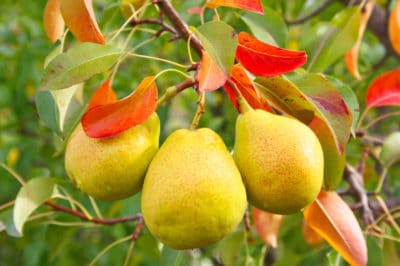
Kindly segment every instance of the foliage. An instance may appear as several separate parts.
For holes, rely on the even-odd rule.
[[[345,260],[353,265],[364,265],[368,254],[368,265],[396,265],[400,260],[400,235],[398,211],[400,205],[399,130],[400,81],[398,73],[400,21],[396,20],[400,1],[352,1],[354,5],[348,6],[348,1],[311,0],[282,1],[278,0],[252,1],[231,0],[187,1],[147,1],[129,17],[118,0],[51,0],[46,8],[46,1],[4,1],[0,3],[0,190],[0,264],[11,265],[210,265],[346,265]],[[208,127],[219,133],[229,149],[233,149],[237,114],[248,107],[247,103],[254,108],[291,116],[306,124],[314,131],[322,145],[325,161],[324,190],[315,201],[302,212],[293,215],[279,216],[251,208],[235,231],[221,241],[205,248],[182,251],[173,250],[157,241],[147,229],[140,214],[140,194],[124,200],[112,202],[96,201],[76,189],[67,177],[64,167],[64,148],[69,135],[81,120],[88,135],[97,138],[113,135],[141,123],[156,110],[161,120],[161,144],[174,129]]]

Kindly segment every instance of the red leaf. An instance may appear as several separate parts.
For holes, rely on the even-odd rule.
[[[281,48],[262,42],[245,32],[241,32],[238,36],[238,46],[236,52],[236,57],[238,60],[247,70],[256,75],[263,76],[270,76],[283,74],[291,71],[305,64],[307,59],[307,54],[303,51],[294,51]]]
[[[101,44],[105,44],[105,41],[96,21],[92,3],[92,0],[62,0],[61,7],[61,12],[65,22],[68,27],[75,37],[82,42],[92,42]]]
[[[60,8],[61,2],[63,0],[48,0],[44,11],[44,25],[46,33],[49,39],[52,43],[56,42],[59,37],[63,34],[64,30],[64,26],[65,24],[61,14]]]
[[[261,98],[257,93],[255,89],[254,85],[242,67],[238,63],[232,67],[230,74],[230,78],[232,82],[234,82],[237,88],[248,103],[252,108],[257,109],[262,109],[267,111],[272,112],[271,107],[264,101]],[[227,82],[224,86],[224,88],[227,93],[229,98],[236,109],[240,111],[238,106],[236,97],[231,87],[230,87]]]
[[[257,232],[260,238],[268,245],[275,248],[277,247],[277,242],[279,230],[284,216],[278,214],[274,214],[260,210],[254,207],[253,207],[252,211],[253,219],[254,224]]]
[[[327,240],[330,245],[337,250],[344,259],[352,265],[363,266],[367,264],[367,249],[365,240],[361,229],[357,220],[349,206],[334,192],[329,192],[321,191],[317,199],[304,210],[304,217],[309,226],[313,229],[325,239]]]
[[[90,110],[98,106],[104,105],[115,102],[117,101],[117,97],[114,91],[111,87],[111,80],[108,79],[103,83],[100,86],[94,93],[91,97],[90,101],[89,102],[87,110]]]
[[[224,6],[228,7],[237,8],[261,14],[264,14],[263,8],[260,0],[210,0],[205,4],[210,8],[215,8],[219,6]]]
[[[366,98],[366,102],[368,107],[381,106],[395,106],[400,105],[400,69],[387,72],[381,75],[374,80],[372,82],[369,87],[367,91]]]
[[[136,90],[132,94],[121,100],[103,105],[96,106],[86,112],[82,119],[82,124],[85,131],[88,136],[94,138],[100,138],[112,136],[141,123],[147,119],[156,109],[157,97],[157,88],[154,82],[154,77],[147,77],[141,82]]]
[[[208,91],[212,91],[217,89],[222,86],[223,86],[227,79],[225,74],[205,50],[202,50],[202,56],[199,70],[196,77],[199,83],[199,88],[198,88],[200,92]]]

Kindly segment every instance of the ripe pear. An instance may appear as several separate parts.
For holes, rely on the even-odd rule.
[[[242,175],[246,187],[249,203],[260,209],[277,214],[289,214],[297,212],[312,202],[317,196],[322,186],[324,170],[323,152],[317,137],[307,126],[294,119],[269,113],[263,110],[251,110],[239,115],[236,122],[236,133],[233,157]]]
[[[65,156],[65,165],[67,173],[76,187],[94,198],[102,200],[116,200],[128,197],[140,191],[147,168],[158,149],[159,144],[160,122],[156,113],[153,113],[146,121],[116,135],[110,137],[97,139],[88,137],[80,124],[74,131],[67,142]]]
[[[231,155],[220,137],[213,131],[206,128],[194,130],[181,129],[174,132],[168,137],[155,156],[149,167],[143,186],[141,203],[144,220],[151,233],[163,243],[175,249],[188,249],[202,247],[218,241],[234,230],[241,220],[246,209],[246,191],[240,174]]]

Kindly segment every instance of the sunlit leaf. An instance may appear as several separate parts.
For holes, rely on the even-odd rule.
[[[62,138],[67,137],[71,132],[79,120],[83,107],[83,103],[79,96],[83,87],[83,84],[78,84],[65,89],[53,91],[39,91],[36,97],[36,106],[40,117],[47,127],[48,127],[54,131]]]
[[[237,259],[240,254],[240,252],[241,248],[244,243],[245,239],[245,234],[244,230],[239,230],[227,236],[222,240],[220,242],[218,246],[218,252],[222,262],[225,265],[233,265]]]
[[[386,72],[374,79],[368,88],[366,96],[366,103],[368,107],[383,106],[395,106],[400,105],[400,69],[396,69],[398,70],[394,70]]]
[[[43,21],[46,33],[50,41],[54,43],[55,42],[61,37],[64,31],[64,26],[65,24],[61,14],[60,6],[62,0],[48,0],[45,8],[43,17],[44,21]]]
[[[90,110],[98,106],[99,106],[111,103],[117,101],[117,97],[114,91],[111,86],[111,81],[112,80],[108,79],[99,86],[96,91],[92,95],[88,104],[87,110]]]
[[[345,55],[345,61],[347,68],[352,76],[359,80],[361,77],[358,68],[358,60],[359,50],[364,32],[373,9],[375,5],[375,0],[369,0],[371,1],[367,1],[363,8],[360,19],[360,22],[358,36],[356,43],[353,46]]]
[[[253,221],[258,235],[267,245],[271,247],[276,248],[278,244],[278,236],[281,224],[284,216],[263,211],[253,206],[252,211]]]
[[[282,47],[286,47],[287,35],[287,27],[282,17],[278,12],[271,8],[266,5],[264,7],[264,16],[258,14],[250,13],[239,14],[240,19],[245,23],[246,23],[249,29],[253,36],[261,41],[264,41],[272,45],[277,45]]]
[[[236,57],[238,60],[247,70],[256,75],[263,76],[270,76],[283,74],[291,71],[305,64],[307,57],[306,53],[303,51],[295,51],[283,49],[260,41],[245,32],[241,32],[238,36],[238,41],[239,43],[236,52]]]
[[[19,191],[17,195],[15,203],[13,212],[13,216],[15,227],[22,237],[23,227],[29,216],[41,205],[46,201],[54,196],[58,194],[57,192],[55,179],[44,177],[42,178],[36,178],[32,179],[25,184]]]
[[[388,167],[400,159],[400,132],[394,132],[387,136],[382,146],[382,148],[380,154],[380,159],[384,166]]]
[[[39,87],[40,90],[53,90],[65,88],[77,84],[86,80],[97,74],[107,70],[116,62],[123,52],[118,48],[112,46],[95,44],[93,43],[82,43],[55,57],[48,65],[45,70],[41,81]]]
[[[155,111],[157,100],[157,88],[153,77],[147,77],[140,83],[138,87],[133,93],[121,100],[92,108],[85,113],[82,119],[82,124],[85,131],[88,136],[94,138],[99,138],[112,136],[143,122]]]
[[[382,265],[400,265],[400,255],[396,248],[396,243],[393,241],[386,239],[383,244],[383,261]]]
[[[359,102],[357,97],[354,91],[348,85],[344,83],[340,80],[334,77],[330,76],[326,76],[327,79],[337,88],[351,113],[353,118],[352,126],[351,130],[353,135],[356,133],[354,131],[359,117],[360,111]]]
[[[306,35],[311,37],[313,41],[317,43],[314,48],[308,67],[311,72],[321,72],[340,58],[353,46],[357,39],[360,26],[361,7],[357,6],[358,7],[348,7],[336,15],[329,24],[322,22],[324,26],[323,28],[319,30],[320,36],[315,36],[307,32]]]
[[[339,252],[344,259],[352,265],[366,265],[367,261],[367,251],[366,242],[359,224],[351,209],[349,207],[335,192],[329,192],[321,191],[317,199],[305,209],[304,216],[307,223],[327,241],[334,248]]]
[[[101,44],[105,44],[105,40],[98,26],[93,9],[92,0],[62,0],[61,7],[61,13],[65,22],[67,26],[77,39],[83,42],[91,42]]]
[[[243,10],[251,11],[256,13],[263,14],[263,9],[260,0],[208,0],[206,5],[210,8],[215,8],[219,6],[223,6],[242,9]]]
[[[397,0],[395,5],[389,16],[388,30],[390,41],[393,47],[397,54],[400,54],[400,33],[399,35],[400,29],[400,1],[398,0]]]
[[[209,55],[218,65],[224,73],[228,75],[234,63],[235,57],[235,52],[237,44],[237,36],[236,36],[233,28],[229,25],[223,22],[217,21],[213,21],[204,24],[197,28],[192,28],[201,41],[205,49]]]
[[[205,50],[203,50],[201,59],[200,68],[196,76],[199,83],[198,89],[200,92],[211,91],[215,90],[223,86],[227,79],[227,76],[214,61]]]
[[[267,111],[272,112],[271,108],[265,100],[264,102],[258,94],[256,90],[254,85],[240,64],[235,64],[231,70],[230,77],[231,81],[235,84],[237,89],[239,90],[242,95],[252,108],[257,109],[262,109]],[[224,88],[227,93],[230,100],[235,108],[240,112],[235,94],[227,82],[224,86]]]
[[[341,94],[335,86],[324,76],[320,74],[298,74],[300,75],[295,75],[290,78],[293,83],[310,99],[318,111],[317,115],[324,120],[334,133],[335,139],[340,151],[343,152],[350,136],[352,121],[352,115],[347,106]]]

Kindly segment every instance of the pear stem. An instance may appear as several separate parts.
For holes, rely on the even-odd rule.
[[[197,129],[198,126],[202,115],[204,114],[205,110],[205,92],[199,92],[199,95],[197,103],[197,111],[193,119],[190,129],[193,130]]]
[[[157,109],[167,101],[182,91],[188,88],[193,87],[196,83],[196,82],[195,78],[191,77],[193,78],[189,78],[178,84],[174,86],[167,88],[165,92],[159,99],[157,102]]]

